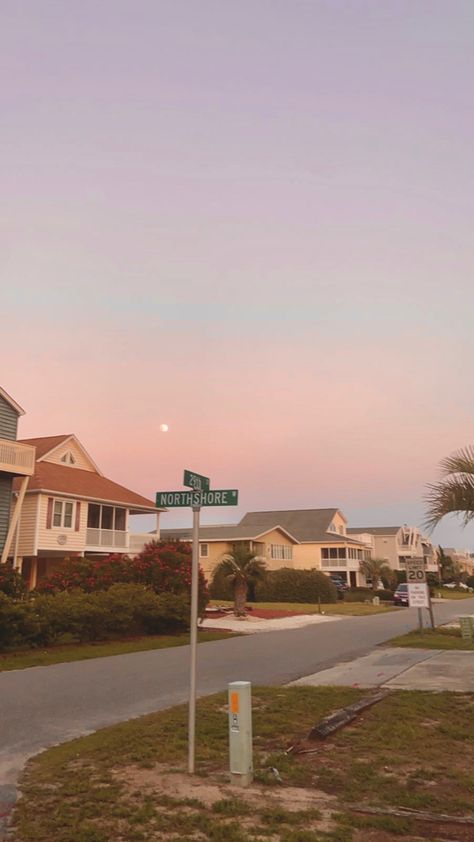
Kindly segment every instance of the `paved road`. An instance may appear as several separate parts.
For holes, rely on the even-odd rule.
[[[27,757],[46,747],[90,732],[107,725],[186,701],[188,676],[188,646],[169,649],[0,673],[0,784],[14,783]],[[366,653],[374,646],[417,625],[416,610],[407,610],[363,618],[345,618],[339,621],[292,630],[263,633],[203,644],[198,649],[198,694],[205,695],[224,689],[230,680],[248,680],[260,684],[283,684]],[[435,606],[436,622],[443,622],[462,613],[474,613],[474,599],[451,601]]]

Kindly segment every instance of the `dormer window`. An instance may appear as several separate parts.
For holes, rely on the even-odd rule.
[[[334,523],[331,523],[329,526],[329,531],[333,532],[337,532],[336,527]]]
[[[69,451],[65,453],[63,457],[61,457],[61,462],[65,463],[66,464],[74,465],[76,461],[74,455]]]

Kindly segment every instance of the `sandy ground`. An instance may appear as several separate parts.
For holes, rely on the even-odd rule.
[[[244,618],[238,618],[231,614],[218,618],[207,618],[202,621],[199,628],[226,630],[249,634],[271,631],[284,630],[296,628],[313,624],[318,624],[328,622],[338,621],[345,618],[338,616],[328,616],[316,614],[306,615],[297,615],[270,619],[266,619],[249,615]]]

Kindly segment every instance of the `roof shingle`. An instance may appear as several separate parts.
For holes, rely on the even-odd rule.
[[[64,494],[96,501],[122,504],[127,506],[132,510],[143,510],[154,511],[158,510],[154,503],[146,498],[106,478],[95,472],[48,462],[37,462],[34,475],[29,479],[28,492],[41,490],[59,494]],[[19,484],[19,480],[14,480],[15,491]]]

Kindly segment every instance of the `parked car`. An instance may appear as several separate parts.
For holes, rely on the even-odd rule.
[[[465,583],[461,582],[457,585],[453,582],[449,583],[444,583],[443,587],[450,589],[458,588],[466,590],[469,590],[468,586]]]
[[[349,586],[348,586],[346,581],[339,575],[335,574],[330,576],[331,581],[335,585],[337,592],[338,598],[342,600],[345,591],[349,590]]]
[[[405,606],[409,606],[408,591],[408,586],[405,582],[397,586],[397,588],[393,596],[393,601],[394,605]]]

